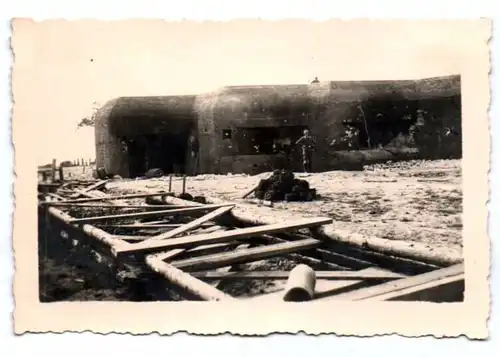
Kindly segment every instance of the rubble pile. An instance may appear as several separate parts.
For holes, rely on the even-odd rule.
[[[276,201],[285,201],[289,202],[306,201],[310,201],[316,199],[316,190],[311,188],[306,180],[296,179],[292,171],[286,170],[275,170],[270,178],[261,180],[255,190],[254,194],[256,198],[275,202]]]

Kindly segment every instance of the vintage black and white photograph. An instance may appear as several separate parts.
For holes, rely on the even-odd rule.
[[[42,301],[97,299],[149,300],[154,299],[279,299],[283,300],[346,299],[457,301],[463,300],[464,274],[460,253],[462,245],[461,134],[460,75],[401,81],[339,81],[313,79],[310,83],[287,85],[228,85],[207,94],[123,97],[114,98],[96,110],[92,117],[81,122],[95,130],[95,158],[66,160],[40,167],[39,197],[40,297]],[[446,248],[457,254],[439,257],[432,248]],[[391,241],[408,243],[408,251],[391,245]],[[385,245],[371,244],[370,237],[384,240]],[[188,291],[193,297],[177,293],[177,287]],[[359,239],[358,244],[346,243],[352,235]]]
[[[374,39],[393,25],[370,24],[362,31],[350,31],[351,41],[334,35],[327,51],[328,32],[317,29],[317,40],[310,42],[314,26],[281,31],[277,24],[238,24],[186,25],[174,33],[165,23],[152,21],[134,29],[127,21],[114,23],[54,22],[43,25],[28,24],[38,45],[18,45],[19,76],[35,76],[38,101],[46,104],[37,114],[46,147],[36,149],[37,219],[38,299],[40,303],[105,301],[110,302],[189,302],[193,301],[244,302],[249,306],[274,303],[331,306],[339,302],[393,302],[464,303],[465,287],[463,162],[465,153],[463,71],[443,44],[451,35],[448,29],[432,37],[435,61],[424,60],[420,52],[423,40],[412,43],[403,39],[378,43]],[[267,39],[248,32],[260,26]],[[416,31],[414,26],[401,26],[401,33]],[[356,50],[347,50],[348,41],[356,42]],[[35,64],[29,54],[40,53]],[[374,69],[385,64],[384,71]]]

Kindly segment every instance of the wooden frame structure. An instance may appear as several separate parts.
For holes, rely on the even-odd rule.
[[[423,300],[434,301],[447,294],[445,290],[451,291],[445,300],[456,301],[464,286],[464,264],[447,267],[437,267],[419,262],[412,262],[416,268],[410,275],[388,269],[393,264],[410,264],[399,258],[353,248],[332,247],[329,243],[297,232],[301,229],[318,227],[332,222],[331,218],[303,218],[277,224],[238,228],[227,225],[226,219],[236,204],[201,204],[185,201],[185,205],[169,205],[164,203],[167,192],[141,193],[113,196],[97,190],[104,188],[107,180],[83,183],[71,182],[66,185],[67,191],[46,194],[38,206],[45,216],[39,218],[47,220],[55,219],[60,223],[85,234],[85,238],[106,247],[110,257],[121,264],[134,264],[157,274],[189,295],[201,300],[218,301],[237,298],[220,289],[222,282],[258,280],[288,280],[288,271],[240,271],[234,268],[242,264],[285,255],[290,258],[299,258],[304,262],[320,263],[328,269],[316,271],[318,290],[316,297],[317,301],[339,300]],[[112,210],[114,214],[109,214],[74,217],[68,211],[89,209]],[[128,203],[122,201],[142,199],[158,197],[159,205]],[[269,294],[269,298],[279,299],[279,294]],[[146,222],[122,222],[141,219]]]

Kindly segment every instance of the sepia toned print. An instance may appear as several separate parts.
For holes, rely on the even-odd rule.
[[[328,23],[239,21],[224,24],[164,23],[160,21],[130,21],[110,23],[15,20],[12,49],[19,54],[14,67],[14,130],[14,143],[21,150],[17,157],[16,208],[14,244],[16,257],[16,331],[83,330],[169,333],[184,329],[190,332],[263,334],[277,332],[339,333],[365,335],[380,333],[485,337],[489,306],[487,275],[489,266],[486,215],[488,155],[488,21],[408,22],[332,22]],[[345,38],[334,38],[331,52],[318,45],[311,56],[278,45],[295,33],[317,34],[320,39],[340,29],[357,40],[377,30],[386,42],[365,47],[358,41],[346,54],[334,56],[335,45],[345,44]],[[37,120],[64,124],[68,131],[48,134],[52,137],[75,135],[74,142],[65,140],[37,154],[29,153],[27,124]],[[255,62],[241,62],[238,53],[221,51],[223,39],[244,51],[254,47]],[[44,77],[55,88],[44,103],[35,98],[35,88],[43,88]],[[18,223],[22,206],[32,213],[37,228]],[[274,32],[265,46],[246,30]],[[84,99],[76,100],[56,86],[77,86]],[[52,35],[71,42],[72,52],[56,49]],[[362,68],[359,56],[365,52],[374,56],[369,69]],[[416,36],[412,45],[394,32],[396,28]],[[165,41],[157,48],[141,36],[147,33]],[[35,120],[31,107],[37,103],[48,116]],[[190,44],[174,54],[167,54],[181,39]],[[21,78],[32,75],[40,81],[30,89]],[[73,145],[84,131],[91,134],[78,148]],[[27,40],[31,31],[39,31],[36,44]],[[468,40],[459,42],[464,26],[468,28]],[[52,49],[67,57],[57,60],[48,50]],[[295,45],[312,49],[302,37]],[[126,28],[137,34],[126,42]],[[134,321],[124,320],[122,314],[134,314]],[[373,324],[362,318],[368,313],[374,317]],[[37,204],[33,201],[35,179],[37,183]],[[242,44],[237,37],[245,32],[247,42]],[[124,51],[132,51],[129,58],[117,56]],[[288,70],[279,66],[289,56]],[[47,313],[65,315],[49,320]],[[23,228],[34,238],[21,237]],[[75,321],[85,308],[86,318]],[[172,318],[158,321],[159,313]],[[43,54],[39,63],[31,55]],[[235,28],[233,35],[221,29]],[[87,74],[74,74],[77,67]]]

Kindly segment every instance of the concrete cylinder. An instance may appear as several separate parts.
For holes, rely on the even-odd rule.
[[[283,297],[283,301],[296,302],[308,301],[313,299],[316,281],[316,275],[314,270],[308,266],[304,264],[300,264],[291,270],[285,289]]]

